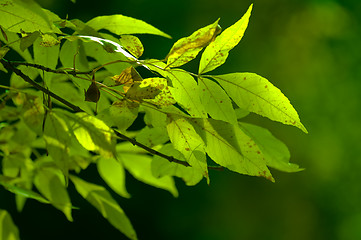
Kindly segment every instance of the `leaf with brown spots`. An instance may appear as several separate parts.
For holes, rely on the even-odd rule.
[[[218,24],[219,19],[212,24],[202,28],[196,31],[191,35],[187,37],[179,39],[174,45],[167,56],[167,66],[173,67],[177,67],[185,64],[190,61],[194,59],[201,50],[210,43],[219,32],[220,28]]]
[[[202,55],[199,68],[199,74],[203,74],[212,70],[223,64],[226,60],[228,56],[230,50],[234,48],[239,42],[241,40],[248,25],[249,19],[253,5],[251,5],[245,15],[241,19],[231,26],[223,31],[213,42],[208,45]]]
[[[134,56],[137,58],[138,58],[143,54],[144,50],[144,48],[140,40],[136,36],[130,35],[122,35],[120,39],[119,40],[121,45],[127,50]]]
[[[266,79],[254,73],[233,73],[229,74],[212,76],[218,82],[237,105],[241,108],[268,118],[274,121],[280,122],[284,124],[296,126],[307,134],[306,129],[300,121],[298,114],[291,104],[287,97],[276,87],[273,85]]]

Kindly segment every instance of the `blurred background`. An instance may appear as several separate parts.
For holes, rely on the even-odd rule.
[[[244,176],[230,172],[211,172],[211,183],[209,187],[204,181],[194,187],[187,187],[180,181],[176,181],[181,196],[174,198],[167,192],[149,187],[128,176],[128,189],[132,199],[117,199],[131,220],[140,239],[237,240],[241,239],[272,240],[337,239],[348,240],[361,239],[361,128],[360,124],[361,88],[361,1],[357,0],[247,0],[184,0],[180,1],[158,0],[111,0],[96,2],[85,0],[77,0],[76,4],[63,0],[37,0],[44,7],[53,11],[63,18],[68,14],[70,20],[76,18],[86,21],[98,15],[121,14],[144,20],[172,36],[171,40],[155,36],[139,36],[145,46],[144,58],[164,58],[175,41],[221,18],[220,24],[225,29],[239,19],[246,11],[250,4],[254,3],[250,24],[240,44],[232,50],[226,63],[213,73],[253,72],[266,77],[288,97],[298,112],[303,123],[309,131],[308,136],[297,129],[254,116],[249,116],[246,120],[268,128],[276,136],[287,144],[292,155],[291,161],[305,168],[302,172],[290,174],[272,170],[276,184],[260,178]],[[104,220],[99,213],[79,197],[72,196],[74,206],[81,206],[81,210],[74,210],[74,223],[68,223],[62,213],[49,206],[29,200],[22,213],[16,213],[12,195],[2,191],[1,208],[9,208],[15,222],[19,226],[22,239],[125,239],[125,237]],[[90,168],[83,175],[96,176],[95,169]],[[196,72],[197,65],[189,64],[188,69]],[[102,182],[97,178],[88,178],[90,182]]]

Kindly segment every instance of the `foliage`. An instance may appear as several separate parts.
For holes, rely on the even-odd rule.
[[[84,181],[77,175],[91,164],[96,164],[99,174],[113,191],[120,196],[130,198],[125,186],[125,170],[144,183],[169,191],[174,197],[178,196],[173,177],[180,177],[188,186],[197,185],[204,177],[209,184],[209,170],[226,168],[232,171],[253,176],[260,176],[274,182],[268,166],[288,173],[302,170],[296,165],[289,163],[290,155],[286,146],[265,129],[242,121],[243,117],[251,112],[281,123],[294,126],[307,133],[292,105],[282,92],[266,79],[254,73],[234,73],[219,75],[205,74],[220,66],[226,61],[229,51],[235,47],[242,38],[247,27],[252,9],[252,4],[241,19],[223,31],[219,25],[219,19],[213,23],[176,42],[163,60],[153,59],[139,60],[144,50],[141,41],[133,34],[149,34],[170,37],[165,33],[140,20],[121,15],[99,16],[85,23],[80,20],[62,19],[55,14],[42,8],[33,1],[0,0],[1,54],[0,70],[12,73],[8,85],[0,85],[5,91],[1,96],[0,152],[2,160],[2,171],[0,183],[6,189],[16,194],[17,207],[20,212],[28,198],[52,205],[64,213],[68,220],[72,222],[72,203],[67,191],[68,184],[73,184],[80,195],[96,208],[113,226],[131,239],[137,239],[135,231],[125,213],[104,187]],[[7,239],[18,239],[18,232],[7,212],[1,209],[2,222],[0,228],[8,227]],[[198,73],[192,73],[179,68],[197,57],[202,50]],[[137,118],[144,121],[144,127],[135,131],[128,130]],[[10,61],[3,57],[15,51],[24,61]]]

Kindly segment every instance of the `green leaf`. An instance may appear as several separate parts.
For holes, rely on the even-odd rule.
[[[59,45],[55,45],[50,47],[46,47],[42,45],[42,41],[39,37],[34,43],[33,45],[34,55],[34,61],[35,63],[51,69],[55,69],[57,65],[58,61],[59,51],[60,48]],[[48,87],[51,88],[52,86],[52,79],[55,73],[47,72],[44,71],[40,69],[38,71],[40,75],[43,79]]]
[[[174,197],[178,197],[178,192],[175,185],[173,178],[169,176],[165,176],[160,178],[156,178],[152,173],[151,169],[151,165],[152,157],[147,155],[138,153],[134,154],[131,153],[118,151],[118,156],[126,169],[137,179],[149,185],[162,189],[169,191]]]
[[[24,51],[33,44],[38,37],[40,37],[40,32],[37,31],[29,34],[27,34],[21,38],[20,43],[20,48],[23,52]]]
[[[166,71],[164,70],[166,66],[165,63],[160,62],[156,60],[147,60],[147,66],[153,71],[157,72],[163,76],[171,80],[173,88],[169,87],[171,93],[176,102],[180,105],[193,117],[207,118],[207,115],[203,105],[201,103],[200,97],[197,93],[198,88],[197,83],[193,77],[188,73],[180,69],[174,69]]]
[[[1,239],[4,240],[20,240],[19,233],[18,229],[14,223],[9,213],[5,210],[0,209],[0,227]]]
[[[15,194],[28,198],[34,199],[40,202],[45,203],[50,203],[49,201],[39,194],[31,190],[16,186],[5,182],[0,179],[0,184],[4,186],[7,190]]]
[[[226,60],[228,56],[230,50],[234,48],[239,42],[242,38],[247,27],[251,13],[253,5],[252,4],[242,18],[234,24],[226,29],[218,36],[216,38],[213,42],[209,44],[203,53],[200,62],[199,70],[199,74],[203,74],[212,70],[223,64]]]
[[[119,39],[121,46],[122,46],[134,56],[137,58],[138,58],[143,54],[144,50],[144,48],[140,40],[136,37],[132,35],[121,35],[120,39]]]
[[[171,93],[171,88],[172,87],[168,86],[168,82],[166,78],[160,78],[156,77],[154,78],[147,78],[142,81],[140,85],[140,87],[144,88],[147,87],[156,88],[154,89],[158,90],[158,94],[153,98],[155,99],[147,99],[144,101],[150,102],[159,106],[167,106],[175,104],[176,102]]]
[[[159,35],[164,37],[171,38],[169,35],[161,31],[147,23],[141,20],[121,15],[122,14],[116,14],[118,15],[100,16],[96,17],[85,23],[96,30],[104,29],[109,31],[118,35],[131,34],[148,34]]]
[[[296,172],[304,170],[297,165],[298,164],[289,163],[290,155],[289,151],[286,145],[282,142],[273,136],[268,130],[261,127],[246,123],[240,123],[240,128],[250,137],[254,140],[261,150],[264,156],[268,166],[285,172]]]
[[[110,36],[111,35],[106,35],[108,39],[97,38],[93,37],[85,36],[80,36],[84,39],[88,39],[92,42],[84,42],[84,48],[87,56],[94,58],[98,63],[102,65],[104,64],[109,64],[103,67],[107,70],[113,74],[118,74],[129,66],[129,60],[136,61],[136,58],[123,49],[115,38]],[[111,64],[108,63],[118,61],[118,62]]]
[[[214,76],[211,77],[217,80],[227,93],[240,108],[247,110],[281,123],[295,126],[307,133],[306,129],[302,124],[296,111],[283,93],[266,79],[254,73],[234,73],[222,75]]]
[[[60,60],[64,68],[75,68],[81,71],[86,71],[90,70],[89,67],[88,61],[86,57],[84,45],[82,41],[78,40],[74,41],[65,41],[62,46],[59,55]]]
[[[213,81],[206,78],[198,77],[198,91],[202,103],[208,113],[213,119],[222,120],[233,124],[237,124],[237,118],[235,110],[233,108],[232,103],[229,97],[219,85]]]
[[[97,117],[102,120],[109,126],[115,126],[119,129],[118,130],[122,132],[129,128],[133,123],[137,117],[138,115],[139,108],[139,104],[135,103],[125,100],[114,101],[113,103],[109,108],[105,109],[99,113]]]
[[[26,49],[25,51],[22,50],[20,44],[21,40],[19,40],[20,38],[17,33],[10,32],[6,31],[6,34],[7,38],[6,40],[2,34],[0,34],[0,40],[8,44],[8,46],[12,48],[14,50],[26,61],[31,63],[32,61],[33,63],[32,57],[29,51],[29,50]]]
[[[49,112],[45,121],[44,132],[43,136],[46,143],[47,150],[49,154],[53,159],[55,163],[62,171],[66,178],[68,178],[69,164],[70,157],[69,154],[69,150],[71,141],[71,137],[70,130],[68,127],[67,122],[66,124],[67,119],[60,115],[53,112]]]
[[[58,29],[49,21],[48,16],[38,4],[31,0],[23,1],[18,1],[0,0],[0,6],[1,4],[0,13],[0,21],[2,25],[6,30],[19,33],[22,31],[27,32],[31,32],[40,31],[44,33],[52,32],[56,33],[60,33],[62,32]]]
[[[219,30],[219,24],[218,26],[219,19],[212,24],[202,28],[196,31],[191,35],[187,37],[179,39],[173,46],[167,56],[167,66],[176,67],[180,66],[194,59],[202,49],[210,43],[214,38],[217,33],[218,28]]]
[[[36,187],[50,202],[54,207],[62,211],[65,215],[69,221],[73,221],[71,212],[72,206],[68,193],[65,186],[65,182],[60,179],[63,175],[60,172],[56,174],[55,170],[51,169],[41,168],[37,173],[35,177],[34,182]]]
[[[188,167],[175,163],[170,162],[166,159],[155,155],[152,162],[151,166],[152,172],[155,177],[171,176],[175,176],[183,179],[184,182],[189,186],[194,186],[202,180],[203,176],[199,171],[192,167]],[[166,144],[158,151],[168,156],[172,156],[176,159],[185,161],[184,155],[178,151],[174,149],[173,144]]]
[[[206,151],[209,157],[215,162],[233,171],[243,174],[254,176],[261,176],[273,181],[274,180],[266,165],[266,162],[261,151],[251,138],[246,135],[243,131],[236,126],[222,121],[210,119],[191,119],[192,124],[197,132],[202,138],[206,145]]]
[[[115,141],[112,137],[112,131],[104,122],[99,119],[95,117],[82,112],[74,114],[63,111],[58,110],[57,113],[62,113],[68,120],[68,125],[72,130],[75,136],[78,141],[83,147],[89,151],[94,151],[105,157],[113,157],[115,153]]]
[[[158,145],[163,144],[168,141],[169,141],[169,138],[166,130],[165,127],[148,127],[146,126],[138,133],[135,140],[149,147],[154,147]]]
[[[113,158],[100,158],[97,162],[97,168],[99,173],[102,178],[107,184],[111,189],[121,196],[126,198],[130,198],[130,194],[127,192],[125,184],[125,172],[124,168],[120,162]]]
[[[169,114],[168,117],[170,121],[167,126],[168,135],[175,149],[182,153],[187,162],[193,167],[199,171],[202,175],[206,177],[208,182],[209,182],[208,170],[207,166],[206,157],[204,150],[205,147],[202,139],[195,130],[193,126],[189,123],[187,119],[179,117],[178,116]]]
[[[1,47],[0,50],[0,59],[4,58],[4,57],[10,49],[11,48],[5,47]]]
[[[71,181],[74,183],[76,189],[83,198],[84,198],[98,210],[102,215],[105,218],[117,229],[127,236],[129,239],[136,240],[137,238],[136,234],[128,218],[115,200],[111,196],[107,190],[103,187],[95,184],[89,183],[79,178],[74,176],[70,176]]]

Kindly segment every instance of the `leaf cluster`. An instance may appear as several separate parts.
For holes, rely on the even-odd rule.
[[[173,196],[178,196],[173,177],[181,178],[189,186],[197,184],[204,178],[209,183],[209,170],[225,168],[241,174],[263,177],[274,182],[269,167],[288,172],[294,172],[302,170],[295,164],[289,163],[290,155],[287,147],[264,128],[243,122],[242,118],[251,112],[281,123],[294,126],[307,133],[296,111],[281,91],[266,79],[254,73],[232,73],[220,75],[208,75],[211,71],[224,64],[230,52],[241,40],[248,25],[252,7],[235,23],[222,31],[218,20],[175,42],[165,59],[140,59],[145,49],[136,34],[151,34],[166,37],[170,36],[143,21],[122,15],[99,16],[86,22],[76,19],[63,19],[32,1],[0,0],[0,25],[1,31],[0,70],[12,73],[9,84],[0,86],[6,91],[0,96],[0,143],[1,165],[0,185],[16,194],[17,209],[21,211],[27,199],[33,199],[53,206],[63,212],[66,218],[71,221],[73,207],[67,189],[69,183],[73,184],[80,195],[90,203],[116,228],[131,239],[137,239],[135,231],[123,210],[104,187],[81,179],[78,174],[92,164],[96,165],[100,176],[115,193],[126,198],[130,197],[125,184],[125,170],[144,183],[169,191]],[[7,212],[0,209],[0,229],[6,227],[8,239],[18,239],[18,232]],[[192,73],[179,68],[196,58],[201,53],[198,73]],[[4,58],[9,51],[15,52],[25,60],[17,63]],[[129,130],[136,119],[144,120],[144,127],[134,131]],[[145,71],[152,77],[143,78],[139,72]]]

